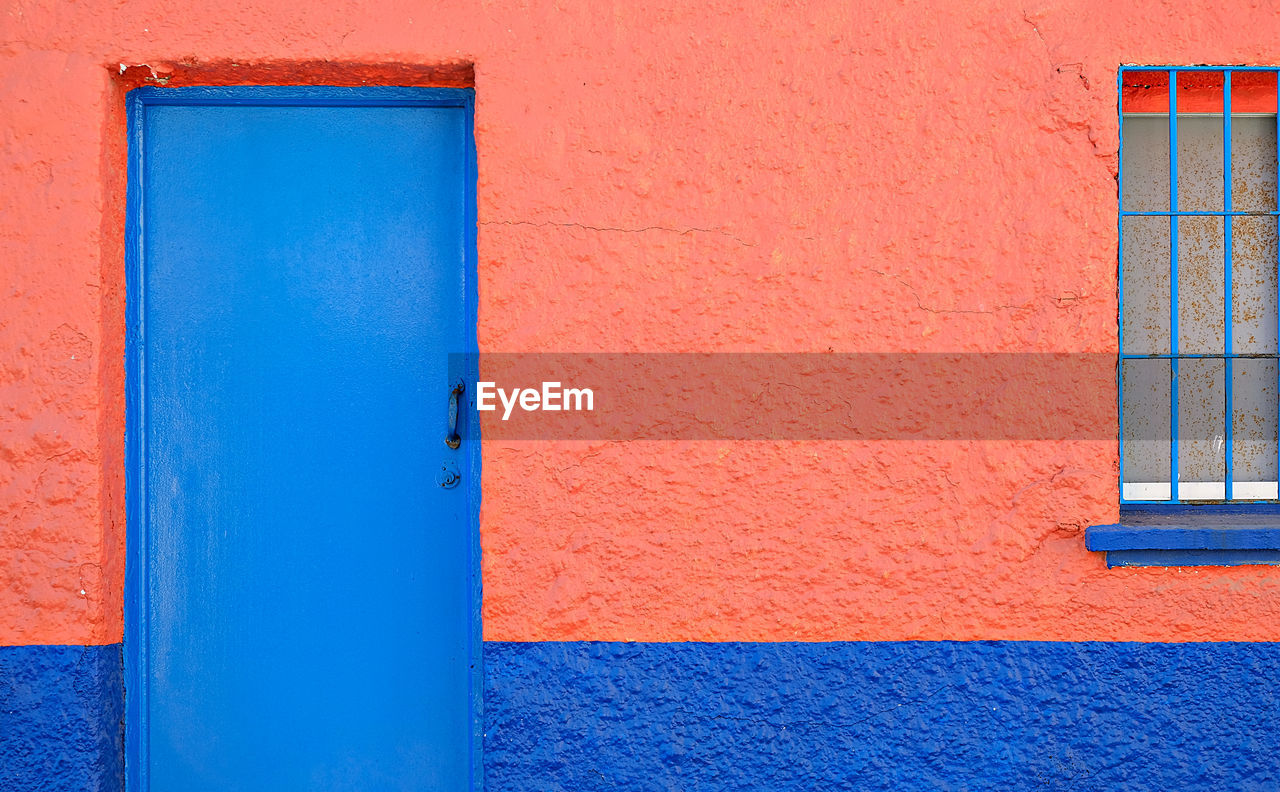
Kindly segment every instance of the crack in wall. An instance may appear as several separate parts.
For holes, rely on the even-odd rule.
[[[1043,33],[1036,22],[1023,9],[1022,14],[1023,21],[1029,25],[1044,47],[1046,60],[1054,73],[1063,74],[1066,67],[1075,67],[1074,71],[1081,82],[1086,91],[1090,89],[1090,82],[1083,72],[1083,62],[1072,62],[1056,63],[1053,57],[1051,49]]]
[[[1043,46],[1045,60],[1051,71],[1049,78],[1051,82],[1056,75],[1075,74],[1086,94],[1091,94],[1091,83],[1086,74],[1083,61],[1060,62],[1055,60],[1052,49],[1039,25],[1024,9],[1022,13],[1022,20],[1030,27]],[[1100,157],[1112,157],[1117,152],[1101,150],[1098,134],[1090,122],[1072,117],[1058,107],[1054,107],[1058,99],[1046,101],[1045,109],[1057,124],[1057,128],[1045,127],[1045,131],[1060,132],[1067,130],[1084,133],[1093,150],[1094,155]]]

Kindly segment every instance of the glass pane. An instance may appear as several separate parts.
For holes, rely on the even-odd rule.
[[[1148,216],[1131,216],[1122,219],[1123,239],[1122,285],[1124,354],[1165,354],[1169,353],[1170,323],[1170,221],[1168,217]]]
[[[1224,211],[1224,153],[1222,119],[1220,115],[1178,117],[1178,197],[1177,210],[1182,211]]]
[[[1121,164],[1123,179],[1123,208],[1128,211],[1168,211],[1170,185],[1168,119],[1167,115],[1126,116],[1123,120],[1123,142]]]
[[[1125,70],[1122,74],[1121,107],[1122,113],[1168,113],[1168,85],[1169,73],[1165,70]]]
[[[1182,71],[1177,73],[1177,104],[1176,111],[1180,114],[1221,114],[1223,110],[1223,97],[1225,81],[1224,71],[1197,71]]]
[[[1177,384],[1179,500],[1198,500],[1221,499],[1225,497],[1225,388],[1224,361],[1220,359],[1183,359],[1178,364]]]
[[[1232,360],[1233,499],[1273,499],[1277,497],[1277,364],[1275,360],[1253,359]]]
[[[1171,408],[1171,370],[1169,361],[1162,359],[1133,359],[1122,361],[1122,391],[1121,406],[1123,423],[1122,448],[1122,492],[1125,500],[1168,500],[1171,465],[1170,438]]]
[[[1273,72],[1236,71],[1232,75],[1232,106],[1233,114],[1254,113],[1271,115],[1273,122],[1276,106],[1277,73]]]
[[[1277,150],[1276,119],[1274,115],[1260,116],[1242,116],[1232,113],[1232,211],[1272,211],[1276,209],[1277,193]]]
[[[1265,216],[1232,217],[1232,351],[1237,354],[1269,354],[1277,351],[1277,218]]]
[[[1224,352],[1225,316],[1224,222],[1222,217],[1180,217],[1178,221],[1178,350],[1178,354],[1220,354]]]

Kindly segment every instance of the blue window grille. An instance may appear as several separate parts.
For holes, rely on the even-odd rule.
[[[1118,363],[1122,504],[1280,503],[1280,311],[1277,181],[1278,140],[1276,101],[1280,69],[1267,67],[1127,67],[1120,69],[1119,271],[1120,283],[1120,358]]]

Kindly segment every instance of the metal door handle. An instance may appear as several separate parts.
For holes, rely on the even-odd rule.
[[[445,440],[445,444],[452,449],[458,449],[461,444],[461,439],[457,431],[458,399],[465,389],[465,383],[462,381],[458,381],[451,391],[449,401],[449,433]]]

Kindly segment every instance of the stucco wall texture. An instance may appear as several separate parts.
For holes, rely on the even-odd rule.
[[[124,758],[122,722],[124,693],[120,676],[121,655],[119,645],[44,647],[40,646],[0,647],[0,789],[57,792],[106,792],[120,789]]]
[[[0,15],[0,349],[0,644],[109,644],[121,641],[123,560],[123,91],[138,82],[435,82],[476,86],[481,351],[1067,351],[1116,351],[1116,67],[1122,63],[1277,63],[1280,17],[1238,0],[1195,2],[764,3],[438,3],[362,0],[299,7],[293,0],[39,3],[7,0]],[[1113,569],[1084,548],[1083,526],[1116,521],[1117,446],[1113,440],[796,442],[485,442],[482,523],[486,640],[1277,640],[1280,636],[1280,573],[1273,568]],[[1104,404],[1115,405],[1110,376],[1090,384]]]
[[[1274,759],[1280,736],[1274,727],[1279,645],[1270,643],[966,642],[869,642],[865,643],[693,643],[491,642],[486,645],[485,784],[487,789],[550,790],[910,790],[1275,790],[1280,778]]]

